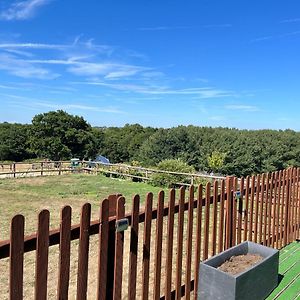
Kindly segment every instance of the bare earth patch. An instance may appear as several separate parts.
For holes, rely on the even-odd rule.
[[[234,275],[241,273],[245,271],[259,262],[264,258],[257,254],[245,254],[247,255],[232,256],[229,260],[225,261],[222,265],[218,267],[218,269],[229,274]]]

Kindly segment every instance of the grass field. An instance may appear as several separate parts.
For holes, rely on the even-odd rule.
[[[131,207],[131,200],[133,196],[138,193],[141,197],[141,201],[143,204],[147,192],[153,192],[155,196],[154,201],[156,200],[156,196],[160,189],[144,183],[136,183],[129,181],[110,178],[101,175],[75,174],[68,175],[9,179],[1,179],[0,182],[0,240],[9,238],[10,221],[13,216],[20,213],[25,216],[25,233],[28,234],[35,232],[37,227],[37,218],[38,212],[42,209],[49,209],[51,216],[51,223],[50,228],[59,228],[60,210],[65,205],[69,205],[73,208],[72,223],[79,223],[80,211],[81,205],[87,202],[92,203],[92,219],[97,219],[99,216],[99,204],[101,200],[112,194],[120,193],[126,197],[126,210],[130,211]],[[89,262],[89,280],[88,299],[95,299],[97,276],[95,275],[97,270],[98,244],[97,236],[92,236],[90,241]],[[24,254],[24,299],[32,299],[34,293],[35,251]],[[52,246],[49,250],[48,283],[48,299],[56,299],[58,260],[58,246]],[[76,299],[76,292],[78,254],[78,240],[71,242],[71,263],[70,278],[69,299]],[[9,259],[2,259],[0,262],[0,270],[1,268],[0,281],[1,299],[8,299],[8,283]]]
[[[141,201],[144,201],[146,193],[151,191],[156,195],[160,189],[145,183],[135,183],[130,181],[108,178],[102,175],[72,174],[71,175],[51,176],[10,179],[0,179],[0,204],[1,208],[0,213],[0,240],[7,239],[9,235],[10,219],[17,214],[21,214],[25,216],[26,235],[36,231],[37,221],[37,215],[40,210],[45,209],[50,210],[51,220],[50,228],[55,228],[59,226],[60,210],[64,205],[70,205],[73,210],[73,214],[72,223],[78,223],[82,204],[88,202],[92,204],[92,219],[98,218],[100,201],[111,194],[120,193],[125,196],[127,205],[126,209],[130,210],[132,196],[138,193],[141,197]]]

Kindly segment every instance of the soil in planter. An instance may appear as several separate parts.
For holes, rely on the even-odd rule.
[[[245,255],[233,256],[228,260],[218,267],[218,269],[222,271],[230,274],[235,275],[247,270],[248,269],[259,262],[264,258],[257,254],[247,254]]]

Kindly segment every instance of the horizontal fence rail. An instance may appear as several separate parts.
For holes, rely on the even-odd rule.
[[[70,206],[64,207],[61,211],[60,229],[49,230],[50,211],[44,210],[39,213],[37,233],[24,237],[24,216],[18,215],[12,219],[10,240],[0,242],[0,260],[7,258],[10,266],[7,276],[10,280],[8,288],[10,299],[22,299],[29,280],[24,274],[24,258],[29,252],[36,251],[34,284],[36,299],[46,299],[50,291],[48,270],[51,266],[52,246],[58,245],[57,254],[58,259],[55,298],[64,299],[76,295],[77,299],[84,299],[95,290],[92,298],[103,299],[182,299],[197,299],[198,274],[200,262],[241,242],[248,240],[279,249],[299,238],[300,226],[299,168],[290,168],[286,170],[238,179],[231,177],[201,186],[182,187],[178,190],[171,189],[167,195],[162,191],[156,196],[148,192],[144,202],[139,195],[134,196],[132,201],[126,200],[120,195],[112,195],[101,202],[98,220],[91,220],[91,206],[87,203],[82,206],[80,224],[71,225],[72,210]],[[78,248],[76,258],[71,252],[75,240]],[[95,257],[90,255],[92,247],[99,247]],[[72,269],[76,273],[77,281],[72,280]],[[130,203],[129,208],[125,212],[125,202]]]
[[[177,182],[176,185],[193,185],[197,179],[218,180],[226,179],[225,177],[201,173],[189,173],[175,172],[157,169],[134,166],[123,164],[102,163],[82,160],[76,167],[72,166],[70,161],[42,161],[30,163],[25,162],[9,163],[0,163],[0,178],[34,176],[57,175],[72,173],[77,172],[82,172],[98,174],[99,173],[111,176],[132,178],[133,180],[142,181],[146,181],[151,180],[152,176],[156,174],[164,174],[181,176],[189,181],[189,184]]]

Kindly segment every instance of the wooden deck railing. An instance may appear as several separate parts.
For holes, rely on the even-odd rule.
[[[91,205],[87,203],[82,206],[80,224],[71,226],[71,207],[67,206],[62,209],[59,229],[49,230],[49,210],[40,211],[37,232],[32,235],[24,237],[24,216],[18,215],[12,219],[10,240],[0,242],[0,259],[9,258],[9,294],[11,299],[23,299],[24,275],[24,253],[32,251],[36,252],[35,279],[35,299],[47,299],[47,280],[49,257],[49,247],[59,244],[59,259],[57,281],[57,299],[67,299],[70,285],[70,245],[72,240],[79,240],[78,254],[76,295],[78,299],[86,299],[89,288],[88,276],[97,276],[97,299],[120,299],[125,296],[129,299],[179,299],[185,295],[186,299],[197,298],[199,262],[243,241],[248,240],[278,249],[299,238],[300,224],[299,169],[292,168],[278,172],[239,179],[230,177],[220,182],[208,183],[204,186],[190,187],[187,193],[183,186],[179,191],[170,190],[168,197],[161,191],[156,198],[151,192],[147,194],[142,210],[140,196],[136,195],[131,202],[131,208],[125,212],[125,199],[121,196],[112,195],[101,202],[99,219],[91,222]],[[98,255],[92,263],[89,258],[90,237],[98,234]],[[116,231],[116,221],[126,219],[130,227],[125,236],[124,231]],[[97,273],[89,274],[89,264],[98,262]]]

